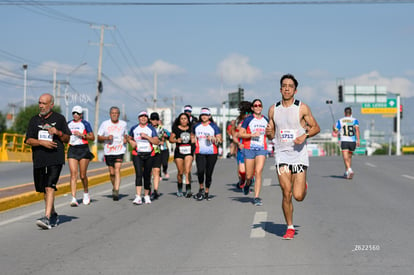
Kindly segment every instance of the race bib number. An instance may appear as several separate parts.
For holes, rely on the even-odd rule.
[[[295,131],[291,129],[284,129],[280,131],[280,138],[281,142],[285,143],[288,142],[294,142],[292,141],[296,138]]]
[[[143,153],[147,153],[152,151],[152,149],[149,142],[147,141],[138,141],[137,144],[137,152]]]
[[[42,140],[53,141],[53,137],[48,131],[44,130],[40,130],[38,133],[38,140]]]
[[[183,155],[191,154],[191,145],[181,145],[183,146],[179,146],[179,150],[180,154],[185,154]]]

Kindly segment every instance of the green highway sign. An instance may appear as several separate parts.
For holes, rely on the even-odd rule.
[[[393,114],[397,113],[397,99],[387,99],[387,102],[366,103],[362,103],[361,109],[361,113],[364,114]]]

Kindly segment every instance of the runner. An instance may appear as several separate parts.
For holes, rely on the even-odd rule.
[[[233,143],[237,145],[237,152],[236,156],[237,166],[237,174],[239,180],[237,184],[237,188],[242,189],[244,188],[246,181],[246,175],[245,162],[243,152],[244,147],[243,144],[243,139],[239,135],[240,129],[244,119],[249,115],[250,115],[252,111],[251,106],[251,102],[247,101],[240,102],[238,107],[239,111],[239,115],[236,119],[236,123],[232,129],[232,133]]]
[[[192,131],[196,139],[196,147],[195,151],[196,155],[197,172],[200,189],[198,193],[193,197],[198,200],[204,200],[202,199],[210,200],[209,191],[211,186],[213,170],[217,160],[218,154],[218,144],[222,142],[222,136],[219,128],[214,122],[211,116],[210,108],[202,108],[200,114],[198,123],[194,127]],[[205,190],[204,187],[204,179],[205,181]]]
[[[346,107],[344,111],[345,116],[337,121],[336,125],[333,126],[333,130],[336,134],[340,131],[340,137],[343,159],[345,167],[345,172],[344,177],[348,179],[353,179],[354,172],[351,167],[352,163],[352,157],[354,150],[355,152],[356,147],[360,145],[360,135],[359,122],[356,118],[352,117],[352,111],[351,107]]]
[[[297,92],[298,82],[292,74],[283,75],[280,81],[282,100],[271,106],[268,113],[270,120],[266,132],[267,137],[275,142],[275,153],[276,169],[280,186],[283,194],[282,207],[287,225],[287,232],[282,238],[288,240],[293,239],[295,234],[295,229],[293,223],[293,208],[292,195],[298,201],[303,201],[307,192],[307,170],[309,166],[309,160],[306,143],[306,138],[314,136],[320,132],[320,128],[313,116],[309,107],[293,97]]]
[[[189,121],[189,117],[187,113],[181,113],[176,119],[172,127],[172,132],[169,141],[176,144],[174,155],[174,161],[176,165],[177,169],[177,196],[182,198],[183,194],[182,190],[183,188],[183,184],[185,184],[186,190],[185,196],[189,199],[192,195],[191,188],[191,171],[195,146],[195,140],[194,136],[191,132],[191,126]]]
[[[159,141],[157,133],[154,127],[149,122],[148,115],[145,111],[141,111],[138,116],[139,123],[134,126],[130,129],[128,140],[133,149],[132,156],[133,154],[133,161],[136,174],[135,184],[136,186],[136,196],[132,204],[140,205],[143,203],[141,198],[142,186],[142,179],[144,179],[144,201],[146,205],[151,203],[150,193],[151,183],[151,173],[153,169],[155,152],[154,145],[158,145]],[[159,169],[158,171],[158,181],[159,179]],[[155,192],[157,192],[155,188]]]
[[[82,182],[84,192],[82,201],[84,205],[89,205],[91,200],[88,190],[88,183],[87,170],[90,160],[94,158],[94,156],[89,149],[88,140],[94,140],[95,138],[90,123],[83,119],[83,111],[81,106],[73,106],[72,113],[73,119],[67,124],[72,133],[69,143],[69,148],[67,153],[70,172],[70,179],[72,199],[70,204],[73,208],[79,205],[76,196],[78,170],[79,168],[80,178]]]
[[[50,94],[45,93],[40,96],[38,101],[39,113],[30,119],[25,138],[25,143],[32,147],[32,154],[34,183],[36,192],[44,193],[45,207],[44,217],[37,220],[36,225],[46,230],[58,225],[59,218],[54,206],[56,186],[63,166],[65,162],[64,143],[69,141],[71,133],[67,125],[66,119],[61,114],[55,113],[52,109],[54,105],[54,97]]]
[[[267,145],[265,131],[268,124],[268,118],[262,115],[263,105],[261,99],[256,99],[252,101],[252,108],[253,114],[246,117],[239,131],[239,135],[243,140],[243,151],[246,169],[246,183],[243,189],[245,195],[248,195],[250,191],[250,186],[254,175],[255,177],[254,194],[254,198],[253,202],[255,206],[261,206],[263,203],[261,198],[259,197],[261,189],[262,179],[262,173],[267,154]]]
[[[166,135],[167,137],[166,130],[161,126],[160,121],[159,115],[156,111],[150,114],[150,122],[156,131],[159,140],[159,144],[153,144],[155,154],[153,157],[152,174],[154,191],[151,193],[151,200],[158,199],[159,195],[159,184],[161,176],[161,166],[163,161],[162,146],[164,146]]]
[[[111,107],[109,112],[110,116],[110,119],[102,122],[98,131],[98,142],[104,142],[104,155],[106,164],[108,167],[111,182],[113,187],[112,192],[112,196],[114,201],[119,201],[119,189],[121,181],[121,177],[120,173],[121,167],[123,160],[124,155],[126,151],[127,133],[127,125],[125,121],[119,120],[120,112],[119,107]]]

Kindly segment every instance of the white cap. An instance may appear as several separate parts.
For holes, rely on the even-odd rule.
[[[210,109],[208,108],[202,108],[200,114],[201,115],[211,115]]]
[[[148,113],[146,111],[142,111],[138,114],[138,118],[142,116],[144,116],[148,117]]]
[[[81,106],[77,105],[78,106],[74,106],[72,110],[72,114],[74,112],[80,113],[78,114],[82,114],[83,110]]]

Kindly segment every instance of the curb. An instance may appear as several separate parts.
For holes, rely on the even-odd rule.
[[[35,191],[30,191],[17,195],[11,196],[6,198],[0,199],[0,212],[27,205],[36,202],[44,200],[44,195]],[[102,174],[88,177],[88,186],[90,187],[108,182],[110,183],[109,172],[104,173],[106,174]],[[55,197],[64,195],[71,192],[70,182],[66,182],[58,185],[58,189],[55,193]],[[121,178],[135,174],[135,170],[133,166],[121,169]],[[83,188],[81,180],[77,180],[77,189]]]

